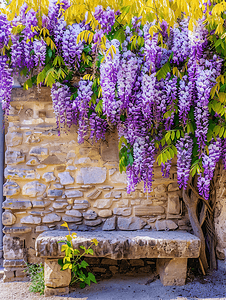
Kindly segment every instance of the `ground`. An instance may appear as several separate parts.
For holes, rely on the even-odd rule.
[[[222,261],[219,261],[218,270],[211,272],[206,276],[196,276],[193,280],[192,276],[188,276],[188,282],[185,286],[177,287],[164,287],[159,280],[152,277],[146,275],[142,276],[134,277],[122,275],[99,281],[98,284],[92,284],[91,286],[84,289],[71,289],[70,294],[65,296],[58,296],[46,298],[37,294],[29,293],[29,282],[22,282],[6,283],[0,282],[0,300],[42,300],[46,299],[51,300],[128,300],[132,299],[143,300],[189,300],[193,299],[208,300],[219,300],[226,299],[226,262]]]

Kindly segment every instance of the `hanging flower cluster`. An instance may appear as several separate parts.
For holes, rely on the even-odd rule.
[[[62,1],[52,1],[47,15],[39,15],[25,4],[21,7],[20,14],[10,23],[2,13],[0,17],[0,99],[5,113],[9,112],[10,94],[12,87],[12,76],[21,72],[28,77],[28,85],[34,83],[51,86],[51,94],[59,132],[65,126],[70,128],[73,124],[77,125],[78,141],[80,143],[89,138],[94,142],[104,138],[106,132],[116,126],[120,140],[120,169],[126,171],[128,180],[127,192],[134,191],[139,182],[144,181],[144,191],[152,191],[153,167],[156,158],[164,176],[169,177],[173,158],[177,155],[177,174],[179,187],[186,189],[190,176],[198,172],[198,189],[201,196],[208,200],[210,184],[216,164],[221,157],[226,162],[226,133],[225,92],[223,59],[220,57],[221,51],[214,51],[208,36],[210,31],[213,35],[216,29],[206,26],[204,19],[198,21],[192,33],[189,29],[189,18],[182,18],[171,29],[166,21],[142,24],[142,17],[133,17],[129,24],[123,23],[124,12],[116,11],[109,7],[105,9],[99,4],[93,13],[88,11],[83,22],[68,25],[64,19],[64,12],[71,6],[67,0]],[[211,5],[204,3],[205,9],[209,12]],[[214,38],[218,38],[217,33]]]

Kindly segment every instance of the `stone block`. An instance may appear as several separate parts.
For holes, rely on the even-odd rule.
[[[110,265],[108,266],[112,265],[111,266],[115,265],[119,265],[118,264],[117,260],[110,259],[106,258],[103,258],[101,261],[101,265]]]
[[[63,192],[63,190],[54,189],[50,189],[47,191],[47,195],[50,197],[58,197],[62,196]]]
[[[96,167],[92,167],[88,168],[81,168],[77,176],[77,183],[88,184],[93,184],[104,183],[106,179],[106,168]]]
[[[33,208],[44,208],[45,206],[45,205],[44,201],[34,201],[32,202]]]
[[[49,155],[47,158],[42,161],[43,164],[50,165],[60,165],[64,164],[64,161],[60,160],[54,153],[53,155]]]
[[[80,217],[67,216],[63,216],[62,219],[62,221],[70,223],[76,223],[81,221],[83,219]]]
[[[143,267],[144,265],[144,261],[140,259],[133,259],[131,260],[130,261],[130,265],[133,266],[137,266],[135,267],[139,266]]]
[[[66,202],[54,202],[53,204],[53,208],[56,209],[62,209],[68,206],[68,203]]]
[[[66,192],[64,193],[67,198],[76,198],[81,197],[83,196],[83,192],[73,189],[71,190],[64,191]]]
[[[73,209],[86,209],[90,207],[90,203],[86,200],[74,200],[74,204]]]
[[[49,230],[48,226],[37,226],[35,230],[37,234],[38,233],[41,233],[45,231]]]
[[[44,269],[44,274],[45,286],[48,287],[54,288],[67,287],[69,286],[71,279],[71,270],[69,269],[62,271],[61,272],[61,267],[58,263],[58,260],[56,259],[48,259],[50,260],[45,260]]]
[[[73,210],[67,210],[65,213],[66,215],[76,217],[82,217],[82,213],[77,210],[71,209]]]
[[[3,212],[2,217],[2,224],[6,226],[10,226],[16,223],[16,219],[15,215],[8,211],[4,211],[6,212]]]
[[[70,174],[69,172],[61,172],[63,173],[58,173],[58,177],[60,178],[60,183],[63,185],[69,185],[74,183],[74,179]]]
[[[168,190],[169,192],[178,191],[179,189],[178,183],[176,182],[172,182],[174,183],[170,183],[168,186]]]
[[[32,231],[32,228],[30,227],[23,226],[19,227],[4,227],[3,232],[6,234],[25,234]]]
[[[99,209],[103,209],[110,208],[112,204],[112,200],[110,199],[100,199],[96,201],[95,202],[93,206],[94,207],[98,208]]]
[[[156,215],[163,214],[165,211],[164,207],[160,206],[135,206],[134,209],[135,212],[135,216],[145,216]]]
[[[88,226],[93,226],[94,227],[101,224],[102,223],[102,219],[98,219],[94,220],[86,220],[85,219],[84,224]]]
[[[103,231],[110,231],[115,230],[116,226],[116,216],[115,216],[111,218],[109,218],[107,219],[104,224],[102,228]]]
[[[9,133],[11,132],[7,133],[5,137],[6,141],[6,145],[9,146],[17,146],[22,144],[22,141],[23,137],[22,133],[16,132]]]
[[[89,220],[95,220],[97,217],[97,213],[96,212],[92,210],[89,210],[83,213],[83,215],[84,219]]]
[[[43,184],[37,181],[33,181],[28,183],[23,186],[22,193],[24,196],[35,197],[39,197],[43,195],[46,189],[46,185]]]
[[[20,186],[15,182],[10,181],[6,182],[3,186],[3,195],[6,196],[12,196],[16,195],[20,193]]]
[[[165,286],[174,286],[174,285],[178,286],[185,285],[186,278],[187,274],[187,258],[160,258],[162,259],[157,259],[157,271],[160,276],[161,283]]]
[[[39,157],[37,158],[43,159],[47,157],[49,152],[48,148],[45,148],[37,146],[38,147],[32,147],[29,153],[29,155]]]
[[[48,223],[59,222],[61,220],[61,216],[58,215],[54,213],[51,213],[43,217],[43,223]]]
[[[45,297],[56,296],[65,295],[69,294],[69,287],[55,288],[53,288],[45,287],[44,294]]]
[[[56,179],[56,177],[55,177],[53,172],[48,172],[44,173],[42,177],[45,181],[46,182],[48,183],[49,182],[55,181]]]
[[[31,201],[23,201],[12,199],[8,200],[7,200],[3,202],[2,207],[4,209],[19,210],[26,209],[30,209],[32,206]]]
[[[30,215],[28,216],[26,216],[21,219],[21,223],[24,224],[30,224],[37,225],[41,224],[41,218],[39,217],[34,216]]]
[[[20,151],[12,151],[6,150],[5,155],[5,163],[8,164],[15,165],[21,163],[25,161],[25,155]]]
[[[24,246],[24,239],[17,237],[4,236],[3,239],[3,243],[4,259],[7,260],[23,260],[26,256]]]
[[[174,221],[170,220],[165,220],[159,221],[160,220],[156,221],[155,226],[158,231],[167,230],[174,230],[178,228],[178,226]]]
[[[118,228],[121,230],[138,230],[143,228],[146,224],[146,222],[140,218],[136,217],[132,217],[128,218],[119,217],[118,220]]]
[[[106,218],[104,217],[108,217],[112,216],[112,210],[106,209],[102,210],[101,209],[98,213],[98,216],[102,217]]]
[[[89,200],[94,200],[98,198],[102,192],[101,190],[97,189],[94,190],[94,191],[87,195],[87,198],[91,199]]]
[[[39,162],[38,158],[35,157],[31,159],[26,163],[26,165],[31,166],[36,166],[40,164],[40,160]]]
[[[168,203],[167,212],[170,214],[179,214],[180,212],[181,207],[180,202],[179,196],[177,192],[172,192],[168,194]]]
[[[118,171],[116,172],[111,176],[110,177],[111,182],[114,183],[127,184],[127,176],[125,172],[124,171],[121,173]]]
[[[123,207],[125,208],[114,208],[113,212],[115,215],[126,216],[130,216],[132,212],[132,208],[128,207]]]
[[[166,193],[166,186],[163,184],[158,185],[155,189],[154,187],[154,192],[156,197],[161,196],[161,195]]]
[[[122,194],[122,192],[118,191],[112,191],[110,192],[106,194],[105,194],[104,198],[114,198],[118,199],[121,198]]]
[[[35,170],[23,169],[14,168],[7,166],[4,172],[5,178],[10,179],[19,179],[23,180],[30,179],[40,179],[40,176]]]

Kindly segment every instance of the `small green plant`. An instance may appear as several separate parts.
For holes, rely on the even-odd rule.
[[[42,263],[40,264],[28,264],[27,262],[27,268],[23,271],[25,272],[29,275],[31,280],[31,284],[28,291],[36,293],[39,292],[41,296],[42,295],[44,294],[45,285],[44,280],[44,267]]]
[[[90,287],[91,281],[97,284],[95,277],[91,272],[87,272],[86,267],[90,265],[84,260],[84,256],[85,254],[89,254],[93,255],[93,250],[91,247],[98,244],[98,241],[95,239],[92,240],[90,245],[87,249],[83,246],[81,244],[80,248],[83,250],[82,253],[78,249],[74,249],[73,246],[72,240],[78,237],[76,233],[71,233],[67,223],[65,222],[60,226],[67,227],[69,234],[65,236],[67,240],[63,241],[59,241],[58,243],[64,243],[61,248],[61,252],[65,252],[65,256],[63,259],[59,259],[58,262],[61,267],[61,270],[71,269],[72,275],[71,284],[75,283],[80,282],[80,287],[83,288],[88,284]]]

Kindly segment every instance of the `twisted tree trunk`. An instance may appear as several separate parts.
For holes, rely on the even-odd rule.
[[[208,261],[209,260],[210,269],[217,269],[216,252],[216,240],[214,224],[214,211],[216,203],[216,192],[218,181],[219,174],[221,173],[219,166],[217,166],[215,171],[214,176],[211,182],[210,193],[210,197],[208,201],[199,195],[195,187],[197,186],[197,178],[190,178],[187,189],[182,191],[183,199],[188,211],[189,217],[194,234],[199,238],[201,242],[200,257],[199,256],[200,267],[204,275],[208,269]],[[207,256],[208,254],[208,260]]]

